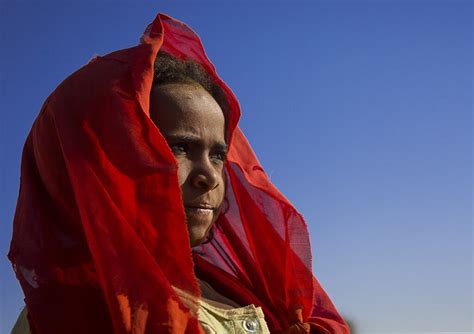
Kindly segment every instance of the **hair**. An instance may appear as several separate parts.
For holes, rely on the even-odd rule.
[[[223,90],[214,80],[209,73],[205,70],[203,66],[189,59],[182,60],[163,51],[159,51],[154,63],[154,68],[153,87],[158,87],[164,85],[173,83],[192,84],[198,84],[210,94],[215,100],[223,111],[226,123],[230,112],[227,98]]]

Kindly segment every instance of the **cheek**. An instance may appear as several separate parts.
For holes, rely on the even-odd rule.
[[[225,179],[222,177],[219,181],[219,185],[221,185],[217,188],[216,189],[217,195],[220,201],[220,204],[222,204],[223,199],[224,201],[225,193]]]
[[[189,160],[185,158],[176,158],[178,166],[178,176],[179,184],[181,187],[185,183],[188,178],[191,169],[190,166]]]

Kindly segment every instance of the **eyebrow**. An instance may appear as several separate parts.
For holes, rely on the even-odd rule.
[[[167,141],[176,142],[183,142],[198,145],[202,145],[202,141],[200,137],[191,135],[164,135]],[[213,148],[227,152],[228,150],[228,145],[222,142],[218,142],[213,145]]]

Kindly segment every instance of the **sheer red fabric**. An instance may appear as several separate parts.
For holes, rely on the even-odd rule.
[[[197,35],[184,24],[160,13],[147,28],[138,46],[98,57],[66,79],[47,99],[27,138],[22,157],[20,190],[14,222],[13,236],[9,256],[24,292],[32,333],[203,333],[196,318],[197,306],[183,304],[172,288],[178,288],[199,299],[199,293],[195,275],[208,282],[219,292],[243,305],[254,304],[263,308],[271,333],[349,333],[348,328],[312,274],[310,244],[306,225],[302,217],[270,182],[237,124],[240,114],[238,102],[232,92],[219,77],[206,55]],[[226,164],[226,211],[217,221],[212,242],[190,249],[177,174],[176,161],[165,140],[149,117],[149,98],[153,77],[153,63],[159,49],[179,58],[188,58],[200,63],[223,89],[230,104],[229,131],[230,152]]]

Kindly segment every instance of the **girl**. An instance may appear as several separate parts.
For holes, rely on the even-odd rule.
[[[349,333],[348,328],[312,274],[309,238],[304,220],[288,201],[270,182],[237,124],[240,114],[237,99],[217,74],[205,53],[197,35],[184,24],[160,13],[147,28],[138,46],[98,57],[66,79],[47,99],[26,141],[23,154],[20,192],[15,217],[13,238],[9,255],[25,295],[28,324],[26,331],[38,333]]]

